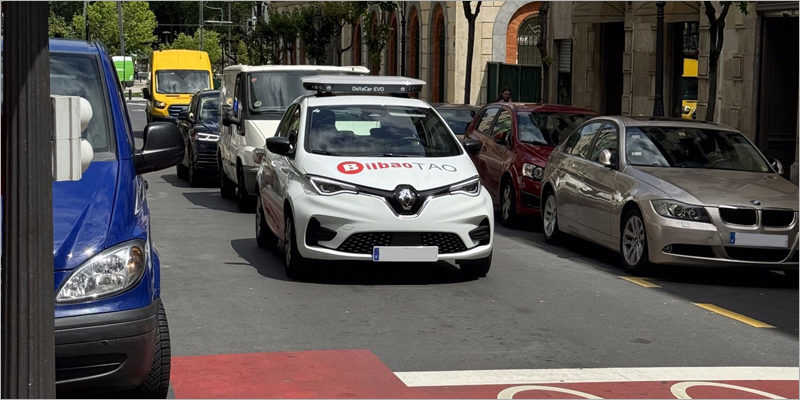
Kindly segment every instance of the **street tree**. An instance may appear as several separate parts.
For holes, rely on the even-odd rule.
[[[466,73],[464,104],[471,104],[471,88],[472,68],[474,49],[474,41],[476,20],[481,8],[482,1],[478,1],[474,13],[472,12],[471,3],[470,1],[462,1],[463,5],[464,13],[468,23],[468,37],[467,48]]]
[[[336,26],[331,19],[325,18],[324,7],[320,2],[314,2],[303,7],[299,10],[298,17],[298,23],[301,40],[303,41],[304,51],[307,58],[313,59],[316,65],[323,65],[327,63],[327,48],[333,38],[334,38]]]
[[[219,63],[222,57],[222,50],[220,46],[220,34],[216,31],[204,29],[203,51],[207,52],[209,56],[209,60],[212,65]],[[175,49],[200,50],[199,35],[200,37],[200,30],[198,29],[192,36],[180,33],[172,43],[163,46],[164,49]]]
[[[126,1],[122,3],[124,37],[125,37],[126,54],[148,57],[151,52],[151,45],[158,38],[153,33],[157,24],[154,13],[150,9],[147,1]],[[87,13],[89,28],[93,38],[102,42],[113,55],[120,54],[119,29],[116,3],[108,1],[98,1],[89,5]],[[73,27],[76,32],[85,32],[85,23],[82,14],[76,14],[73,18]]]
[[[704,1],[705,10],[705,14],[709,22],[710,43],[709,48],[709,69],[708,102],[705,121],[714,122],[716,105],[718,80],[718,70],[719,60],[723,46],[724,40],[724,32],[726,24],[726,20],[729,10],[732,5],[736,5],[744,15],[748,14],[748,2],[744,1],[723,1],[719,2],[721,9],[719,16],[712,1]]]
[[[352,35],[349,45],[343,47],[342,42],[343,33],[345,27],[354,27],[366,12],[368,7],[368,2],[348,1],[331,1],[322,3],[322,14],[324,22],[332,26],[336,58],[334,61],[337,66],[341,66],[342,62],[343,54],[351,49],[356,38]]]
[[[548,29],[547,22],[550,5],[550,1],[543,1],[540,6],[538,19],[540,28],[540,33],[537,45],[542,61],[542,93],[541,98],[544,103],[549,102],[549,83],[550,67],[552,64],[552,58],[548,55],[547,48],[547,35]]]
[[[68,38],[72,39],[77,38],[75,31],[72,25],[67,23],[65,19],[61,16],[51,11],[48,20],[49,36],[55,38]]]
[[[382,62],[384,50],[391,36],[392,27],[387,23],[387,17],[390,12],[396,8],[396,3],[391,1],[371,1],[366,3],[371,7],[376,7],[373,15],[366,19],[364,34],[364,42],[366,46],[369,60],[370,69],[375,73],[380,70]]]

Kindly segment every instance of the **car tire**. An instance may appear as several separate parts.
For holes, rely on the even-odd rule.
[[[648,244],[645,226],[641,213],[638,209],[631,209],[625,215],[623,219],[620,242],[620,256],[622,264],[626,271],[636,274],[642,274],[647,272],[653,267],[649,261]]]
[[[278,242],[278,238],[271,230],[266,221],[262,203],[259,198],[257,204],[255,221],[256,225],[256,237],[258,246],[262,248],[272,248],[276,246]]]
[[[541,212],[542,230],[545,241],[549,244],[557,244],[560,240],[562,235],[560,232],[558,225],[558,216],[557,201],[554,192],[548,191],[545,196]]]
[[[245,213],[254,212],[254,197],[249,195],[247,192],[243,171],[240,165],[237,169],[237,184],[236,193],[239,211]]]
[[[169,330],[166,314],[163,304],[159,304],[157,335],[158,336],[154,350],[155,351],[150,370],[145,380],[139,387],[135,389],[134,398],[144,398],[163,399],[167,398],[169,388],[171,364],[171,352]]]
[[[297,237],[293,217],[289,214],[286,218],[284,232],[284,259],[286,275],[291,279],[298,279],[302,277],[307,266],[307,261],[299,252],[297,244]]]
[[[187,180],[188,178],[188,169],[185,165],[184,167],[182,160],[181,162],[177,164],[176,168],[178,177],[183,180]]]
[[[512,183],[506,178],[501,186],[500,195],[501,206],[500,213],[500,221],[504,227],[512,228],[517,225],[518,220],[516,208],[516,195],[514,187]]]
[[[485,277],[488,273],[490,269],[492,261],[492,252],[486,257],[481,259],[475,260],[469,260],[461,261],[459,265],[462,274],[469,278],[474,278]]]

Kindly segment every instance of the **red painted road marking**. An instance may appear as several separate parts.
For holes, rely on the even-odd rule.
[[[605,369],[428,372],[396,374],[371,352],[366,350],[325,350],[317,351],[213,355],[173,358],[172,385],[177,398],[516,398],[733,398],[798,398],[798,380],[790,378],[797,375],[796,369],[743,368]],[[706,378],[727,376],[740,377],[752,372],[753,380]],[[646,381],[637,381],[638,377],[654,377]],[[675,376],[680,378],[654,379],[662,376]],[[545,383],[552,376],[562,377]],[[694,375],[706,377],[688,379]]]

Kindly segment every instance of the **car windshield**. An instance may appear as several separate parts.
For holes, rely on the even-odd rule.
[[[441,109],[437,109],[437,111],[456,135],[464,135],[469,125],[472,121],[473,117],[471,113],[471,109],[445,108]]]
[[[757,172],[769,172],[770,168],[764,159],[741,133],[709,129],[666,127],[628,127],[626,131],[626,162],[630,165],[640,166],[718,169]]]
[[[156,92],[163,94],[187,94],[211,88],[210,87],[209,73],[207,71],[195,70],[162,70],[156,72]]]
[[[89,102],[92,108],[93,115],[87,127],[82,133],[82,138],[88,141],[92,146],[95,160],[99,160],[104,155],[113,155],[115,150],[111,127],[108,116],[108,105],[96,56],[52,53],[50,59],[50,90],[52,95],[77,96],[84,98]]]
[[[298,97],[312,93],[303,87],[301,78],[323,74],[328,75],[349,75],[356,74],[344,71],[319,71],[315,70],[291,71],[286,71],[267,71],[251,73],[249,78],[250,82],[248,86],[249,106],[250,111],[254,113],[265,112],[270,112],[282,114]]]
[[[535,144],[552,146],[556,145],[566,138],[581,124],[593,116],[577,113],[539,112],[527,112],[519,111],[517,117],[519,138],[520,142]]]
[[[219,96],[205,96],[201,98],[199,110],[199,119],[202,123],[209,124],[217,124],[219,117]]]
[[[337,156],[414,157],[449,157],[461,154],[461,149],[454,137],[448,130],[445,124],[430,108],[397,106],[359,105],[341,105],[309,108],[306,141],[306,149],[313,153]]]

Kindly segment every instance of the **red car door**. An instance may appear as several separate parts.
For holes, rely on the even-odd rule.
[[[491,106],[483,109],[477,117],[472,129],[467,132],[465,139],[481,140],[483,148],[480,154],[472,157],[484,187],[489,188],[489,179],[490,175],[486,163],[487,159],[483,156],[489,149],[493,142],[491,135],[492,127],[500,107],[495,106]],[[495,194],[490,190],[490,193],[494,198]]]

